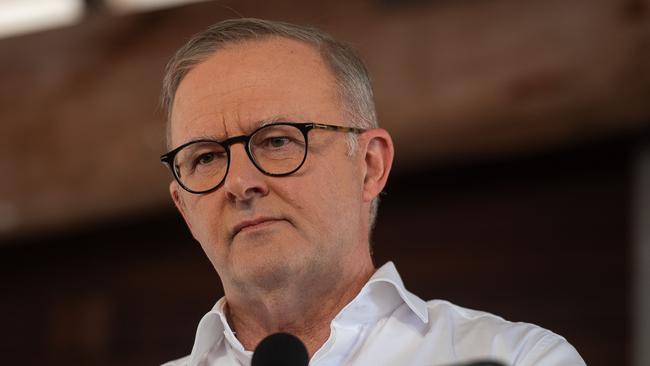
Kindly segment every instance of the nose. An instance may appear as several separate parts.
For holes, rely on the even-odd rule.
[[[255,167],[246,152],[244,144],[231,145],[230,154],[230,165],[229,170],[224,182],[223,187],[226,196],[229,201],[234,202],[250,201],[256,197],[262,197],[268,194],[268,186],[266,180],[267,177]]]

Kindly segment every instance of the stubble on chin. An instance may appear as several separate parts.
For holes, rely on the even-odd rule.
[[[318,292],[329,283],[336,282],[336,275],[342,273],[337,266],[341,263],[333,264],[325,263],[317,253],[310,253],[306,257],[300,258],[298,253],[292,253],[292,258],[276,257],[270,257],[254,263],[247,263],[245,267],[241,267],[235,270],[231,279],[233,285],[244,293],[268,294],[273,293],[292,295],[309,296],[309,293]]]
[[[291,282],[292,274],[290,269],[280,264],[274,265],[268,264],[270,265],[265,265],[260,268],[250,269],[250,270],[246,277],[241,279],[241,285],[244,286],[254,287],[256,290],[266,292],[273,292],[281,290],[290,286]]]

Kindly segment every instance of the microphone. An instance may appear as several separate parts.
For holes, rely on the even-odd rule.
[[[300,339],[288,333],[276,333],[268,336],[261,341],[255,349],[252,357],[251,366],[308,366],[309,360],[307,351],[305,346]],[[456,364],[456,366],[506,366],[499,362],[488,360],[483,360],[460,364]]]
[[[254,351],[252,358],[251,366],[307,366],[309,362],[308,354],[305,345],[296,337],[287,333],[275,333],[264,338],[257,346]]]
[[[446,365],[449,366],[506,366],[505,364],[492,360],[484,359],[486,360],[478,360],[466,363],[457,363]]]

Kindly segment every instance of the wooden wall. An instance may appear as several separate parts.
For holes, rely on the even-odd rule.
[[[0,179],[0,241],[30,233],[76,227],[134,212],[144,213],[159,210],[167,201],[167,172],[156,159],[164,150],[164,117],[157,104],[164,65],[172,53],[192,34],[221,19],[240,15],[287,20],[321,27],[358,49],[373,75],[380,122],[394,135],[399,163],[412,165],[468,160],[537,151],[638,130],[650,121],[650,31],[647,0],[557,0],[535,1],[504,0],[422,1],[330,1],[326,2],[237,0],[208,2],[177,9],[127,16],[96,12],[78,26],[0,41],[0,122],[0,170],[11,179]]]
[[[511,320],[533,322],[565,336],[581,353],[589,365],[627,365],[630,361],[630,233],[630,161],[636,138],[625,138],[524,156],[459,165],[430,165],[412,169],[398,169],[388,184],[374,236],[375,259],[378,265],[393,259],[409,289],[426,299],[443,298],[463,306],[493,312]],[[135,365],[154,364],[189,353],[198,321],[222,294],[218,279],[197,243],[193,242],[181,219],[171,206],[157,214],[111,221],[80,230],[19,240],[3,247],[0,258],[3,328],[0,351],[6,364],[51,364]]]
[[[0,41],[0,279],[2,326],[0,353],[7,364],[58,364],[133,365],[154,364],[189,352],[198,320],[221,294],[218,279],[172,207],[167,194],[168,174],[156,158],[163,152],[163,115],[156,105],[162,70],[171,53],[195,32],[216,21],[238,15],[280,19],[319,26],[358,48],[374,78],[380,121],[394,136],[397,148],[397,164],[381,208],[375,239],[376,263],[394,259],[410,289],[426,298],[444,298],[468,307],[491,311],[510,319],[534,322],[568,337],[591,365],[628,364],[630,356],[630,259],[630,159],[638,139],[646,133],[650,122],[650,53],[649,0],[490,0],[424,1],[366,0],[321,2],[236,0],[211,2],[146,14],[116,16],[97,10],[78,26]]]

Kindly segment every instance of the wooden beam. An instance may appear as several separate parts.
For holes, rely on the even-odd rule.
[[[650,75],[648,1],[599,0],[526,2],[510,0],[434,2],[402,7],[363,1],[308,3],[292,0],[274,2],[246,1],[203,3],[176,9],[123,17],[96,15],[76,27],[0,41],[0,116],[2,131],[0,146],[0,238],[47,232],[53,228],[87,224],[102,219],[170,208],[167,190],[169,175],[156,159],[164,150],[164,119],[157,102],[164,65],[174,50],[192,34],[221,19],[242,15],[285,20],[318,26],[353,44],[366,60],[375,81],[377,103],[381,122],[394,136],[397,146],[398,167],[507,155],[599,138],[645,127],[650,119]]]

